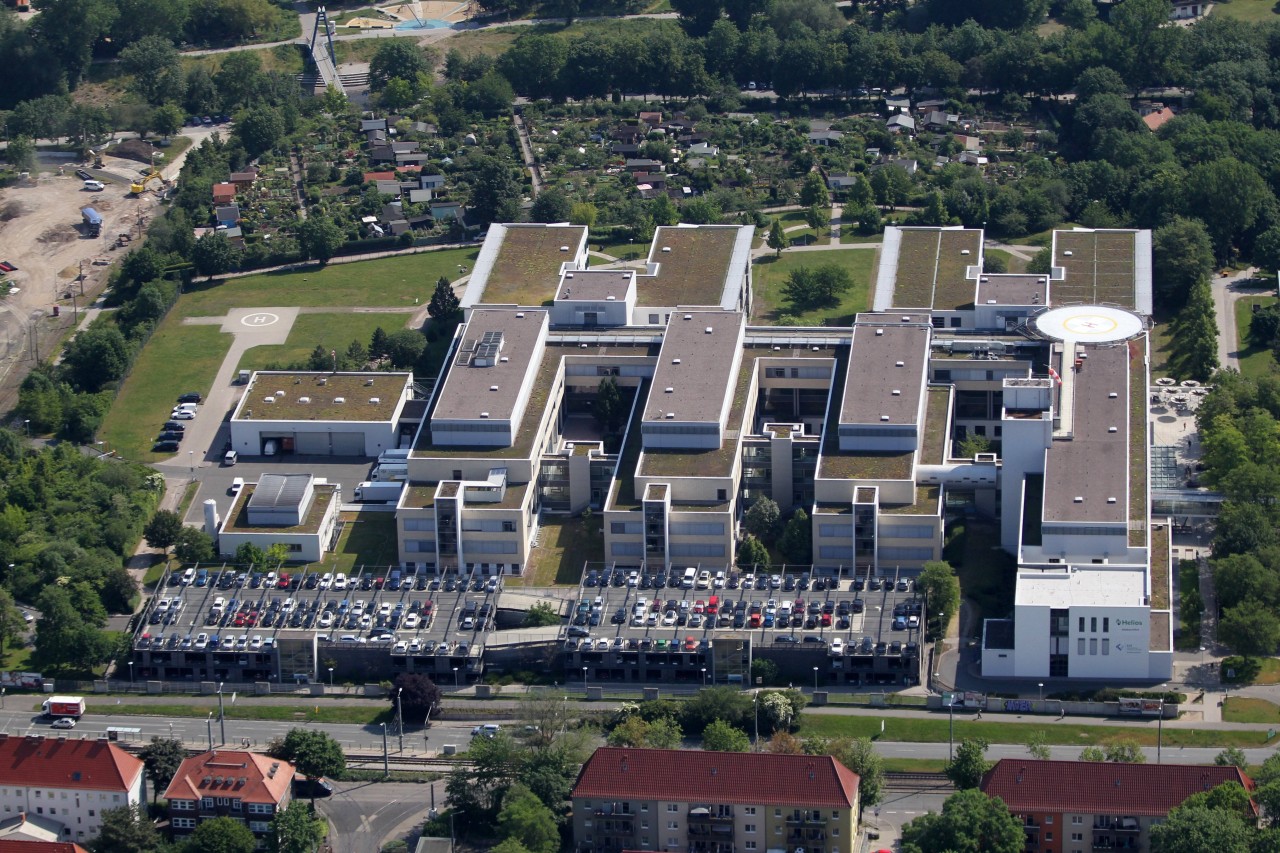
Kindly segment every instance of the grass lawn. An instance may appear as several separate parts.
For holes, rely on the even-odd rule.
[[[375,329],[381,327],[389,334],[403,328],[412,315],[406,314],[356,313],[327,314],[301,314],[297,316],[285,344],[255,347],[245,352],[239,365],[239,369],[263,369],[269,364],[287,365],[307,361],[318,344],[327,352],[335,349],[340,353],[345,352],[353,340],[367,347]]]
[[[1240,371],[1245,376],[1256,378],[1275,371],[1278,366],[1269,346],[1253,343],[1249,331],[1254,305],[1266,306],[1276,303],[1276,297],[1264,295],[1242,297],[1235,304],[1235,315]]]
[[[323,560],[308,566],[308,570],[327,572],[343,571],[350,574],[355,567],[362,566],[377,570],[398,564],[394,513],[365,512],[360,513],[344,513],[342,519],[344,526],[335,550],[325,555]]]
[[[1171,323],[1167,320],[1157,320],[1152,330],[1151,361],[1151,369],[1152,379],[1171,375],[1171,361],[1174,357],[1173,352],[1173,336]]]
[[[856,223],[843,223],[841,229],[840,244],[847,244],[878,243],[883,243],[883,232],[867,235],[859,233]]]
[[[1051,715],[1038,722],[1014,723],[1007,721],[973,721],[956,719],[954,723],[956,742],[969,738],[982,738],[990,743],[1023,744],[1036,732],[1042,733],[1049,745],[1077,745],[1106,744],[1119,740],[1132,740],[1143,746],[1156,746],[1158,734],[1156,726],[1063,725]],[[803,716],[798,736],[849,737],[871,737],[880,741],[938,743],[948,742],[949,722],[945,714],[934,717],[900,717],[848,716],[810,713]],[[1163,735],[1163,745],[1174,747],[1261,747],[1267,744],[1266,731],[1218,731],[1203,729],[1168,728]],[[880,733],[882,718],[885,726],[884,734]]]
[[[837,325],[851,325],[855,313],[868,310],[870,303],[870,283],[875,252],[868,249],[849,249],[809,253],[784,252],[780,258],[772,255],[756,260],[753,273],[755,302],[753,309],[753,321],[773,324],[781,313],[788,313],[783,287],[790,272],[800,267],[814,267],[834,263],[848,270],[854,285],[842,296],[839,305],[815,309],[795,315],[801,325],[823,325],[827,320]]]
[[[153,441],[179,394],[188,391],[206,393],[231,343],[231,336],[222,334],[217,326],[183,326],[176,307],[161,324],[139,356],[104,422],[99,435],[109,449],[132,461],[150,464],[167,456],[150,452]]]
[[[473,267],[479,251],[475,249],[452,249],[413,255],[405,255],[347,264],[332,264],[324,268],[292,272],[268,273],[193,285],[181,298],[174,311],[185,317],[204,316],[223,316],[229,308],[286,306],[309,307],[403,307],[415,305],[414,300],[429,301],[438,277],[459,278],[458,265]]]
[[[530,555],[530,570],[524,575],[524,583],[531,586],[576,585],[582,576],[584,562],[602,562],[604,558],[600,518],[594,515],[585,520],[577,517],[549,519],[542,524],[538,546]]]
[[[1215,3],[1211,15],[1229,17],[1248,22],[1267,22],[1280,20],[1276,13],[1276,5],[1274,0],[1233,0],[1227,3],[1220,2]]]
[[[1222,713],[1224,722],[1243,723],[1275,723],[1280,722],[1280,707],[1272,702],[1262,699],[1243,697],[1228,697],[1225,702]]]
[[[13,672],[30,671],[31,666],[29,660],[31,655],[34,650],[33,646],[10,643],[6,645],[4,654],[0,661],[0,665],[6,671]]]
[[[1271,685],[1280,683],[1280,660],[1273,658],[1262,658],[1260,659],[1247,659],[1241,664],[1232,664],[1233,669],[1228,669],[1228,664],[1224,662],[1223,667],[1222,682],[1229,684]],[[1231,677],[1226,674],[1231,671],[1235,672]],[[1239,657],[1231,660],[1239,662]]]
[[[999,547],[999,531],[995,524],[968,519],[953,524],[947,531],[943,557],[956,569],[962,596],[975,611],[970,624],[980,625],[983,618],[1001,618],[1007,614],[1014,596],[1014,564],[1012,558]]]
[[[937,773],[945,771],[947,762],[941,759],[884,758],[883,767],[886,772]]]
[[[485,55],[496,58],[507,51],[525,28],[486,28],[484,29],[459,32],[449,38],[450,49],[457,49],[463,54],[469,56]],[[443,52],[441,59],[443,64]]]
[[[154,555],[155,561],[147,570],[144,574],[143,583],[143,588],[150,588],[160,581],[168,565],[167,561],[160,558],[159,555]]]
[[[1000,249],[984,249],[984,257],[1000,257],[1005,261],[1007,273],[1025,273],[1028,262],[1021,257]]]
[[[595,246],[597,250],[623,261],[637,261],[644,260],[648,255],[650,244],[646,243],[607,243]],[[600,259],[594,259],[597,266],[601,263]]]

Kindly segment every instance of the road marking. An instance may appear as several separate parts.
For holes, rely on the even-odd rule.
[[[279,321],[279,316],[269,312],[262,312],[244,316],[241,320],[241,324],[252,327],[262,327],[271,325]]]

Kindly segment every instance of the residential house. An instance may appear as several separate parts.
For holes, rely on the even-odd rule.
[[[428,136],[435,136],[438,132],[437,128],[434,124],[420,121],[415,121],[412,126],[415,133],[419,133]]]
[[[228,817],[245,823],[259,840],[259,846],[265,846],[272,818],[290,802],[295,769],[292,764],[257,753],[239,750],[215,750],[185,759],[165,791],[172,833],[176,841],[188,835],[203,821],[221,817]]]
[[[699,142],[690,146],[687,152],[688,156],[696,157],[713,158],[719,155],[719,147],[707,142]]]
[[[742,850],[802,849],[808,853],[849,853],[859,846],[859,777],[830,756],[820,756],[619,748],[605,747],[597,749],[584,765],[572,791],[574,850],[578,853],[619,853],[626,850],[686,850],[701,853]]]
[[[430,204],[430,215],[437,221],[452,219],[463,221],[465,217],[465,211],[462,205],[457,202],[434,202]]]
[[[981,140],[978,136],[962,135],[955,135],[953,139],[958,143],[967,151],[977,152],[980,148],[981,144]]]
[[[916,123],[915,119],[904,113],[893,114],[887,121],[886,125],[889,132],[894,133],[901,133],[914,134],[916,131]]]
[[[102,811],[145,802],[143,762],[106,740],[77,740],[34,736],[22,737],[0,734],[0,814],[5,818],[27,815],[59,824],[61,840],[82,842],[97,835],[100,829]]]
[[[378,129],[366,131],[365,136],[367,145],[371,148],[386,146],[388,138],[386,131]]]
[[[956,158],[956,162],[964,165],[977,166],[986,166],[989,162],[987,157],[971,151],[963,151]]]
[[[88,853],[87,849],[78,844],[70,842],[46,841],[41,840],[0,838],[0,853]]]
[[[396,155],[394,150],[390,144],[380,144],[370,148],[368,154],[370,163],[378,165],[394,163],[396,159]]]
[[[946,101],[941,99],[928,99],[917,102],[914,108],[916,112],[926,116],[930,112],[943,109],[946,105]]]
[[[927,129],[935,132],[944,131],[955,125],[959,122],[959,115],[935,110],[929,112],[924,118],[924,124]]]
[[[230,204],[215,207],[215,218],[218,225],[222,227],[229,228],[236,227],[241,219],[239,205],[235,204]]]
[[[610,137],[617,142],[633,144],[637,144],[645,139],[647,129],[637,122],[628,122],[614,128],[610,132]]]
[[[918,170],[919,165],[917,160],[910,158],[895,158],[886,158],[883,162],[871,165],[870,169],[874,170],[888,166],[896,166],[904,170],[910,175],[914,175]]]
[[[620,157],[631,157],[640,153],[640,145],[635,143],[615,143],[610,146],[610,152],[613,156]]]
[[[828,147],[838,145],[844,136],[843,132],[836,130],[822,130],[818,131],[811,131],[807,136],[808,141],[813,144]]]
[[[1142,115],[1142,120],[1148,129],[1154,132],[1170,120],[1175,117],[1175,113],[1170,108],[1164,107],[1157,107]]]
[[[363,173],[363,182],[366,184],[379,181],[395,181],[395,171],[372,171]]]
[[[663,116],[662,112],[658,111],[643,111],[639,113],[638,118],[641,123],[651,128],[655,128],[661,125]]]
[[[44,816],[22,812],[13,817],[0,821],[0,841],[34,842],[46,845],[60,842],[64,827],[60,822]]]
[[[911,108],[910,99],[905,97],[888,97],[885,99],[886,111],[891,114],[898,112],[905,113],[909,112]]]
[[[379,118],[365,119],[360,120],[360,132],[365,133],[371,131],[382,131],[384,132],[388,130],[388,122],[386,117]]]
[[[237,188],[235,184],[228,182],[222,182],[213,185],[212,190],[213,201],[215,205],[231,203],[235,199],[237,192]]]
[[[1214,4],[1200,0],[1173,0],[1170,19],[1176,21],[1183,21],[1192,20],[1208,14]]]
[[[1026,853],[1090,853],[1094,850],[1124,850],[1136,853],[1151,853],[1149,829],[1188,797],[1228,782],[1237,782],[1249,791],[1255,787],[1253,781],[1235,766],[1168,764],[1139,764],[1072,761],[1050,761],[1016,758],[1000,760],[984,777],[980,789],[990,797],[999,797],[1026,830]]]
[[[632,173],[641,172],[659,172],[663,171],[663,164],[659,161],[646,158],[626,159],[624,166],[625,170]]]

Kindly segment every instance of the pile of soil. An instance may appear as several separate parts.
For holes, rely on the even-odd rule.
[[[134,139],[125,141],[107,150],[108,154],[121,158],[133,160],[149,165],[152,161],[153,154],[158,153],[162,150],[142,140]]]

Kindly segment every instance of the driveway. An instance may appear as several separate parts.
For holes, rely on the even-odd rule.
[[[1246,296],[1261,295],[1275,292],[1274,286],[1257,287],[1247,286],[1258,271],[1252,267],[1225,277],[1216,277],[1211,281],[1218,326],[1218,352],[1220,366],[1239,369],[1238,357],[1241,346],[1238,340],[1235,314],[1236,302]]]

